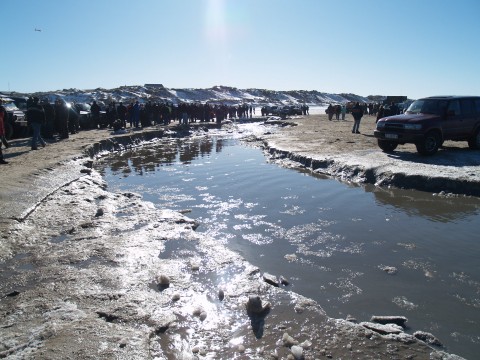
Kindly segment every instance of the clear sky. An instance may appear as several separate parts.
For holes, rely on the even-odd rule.
[[[2,48],[0,58],[0,91],[15,91],[22,92],[51,91],[69,88],[88,89],[160,83],[169,88],[208,88],[216,85],[277,90],[315,90],[331,93],[354,93],[360,95],[405,95],[412,99],[433,95],[480,95],[480,0],[135,0],[0,0]]]

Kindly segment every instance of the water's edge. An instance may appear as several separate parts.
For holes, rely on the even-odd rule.
[[[400,171],[396,172],[386,171],[382,168],[368,167],[361,165],[357,165],[347,164],[334,158],[316,159],[312,157],[295,153],[288,150],[280,149],[271,144],[266,140],[262,140],[263,146],[265,150],[272,158],[279,159],[285,159],[297,163],[300,167],[308,169],[315,173],[330,176],[342,181],[363,184],[371,184],[383,187],[393,187],[401,189],[405,189],[438,193],[443,192],[471,196],[480,197],[480,183],[462,178],[449,178],[432,172],[431,176],[407,174]]]

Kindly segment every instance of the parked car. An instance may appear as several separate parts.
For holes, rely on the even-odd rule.
[[[290,105],[286,105],[288,106],[284,106],[281,110],[281,114],[282,113],[286,115],[303,115],[303,112],[301,107],[300,106]]]
[[[27,122],[25,117],[25,113],[17,107],[12,99],[8,97],[2,96],[1,98],[2,104],[5,108],[7,112],[7,121],[4,123],[6,136],[7,139],[24,137],[28,136],[28,129]]]
[[[431,155],[436,153],[445,140],[466,141],[471,149],[480,149],[480,97],[468,96],[439,96],[419,99],[413,102],[408,108],[404,114],[384,117],[378,121],[374,134],[377,139],[379,147],[386,152],[394,151],[398,145],[409,143],[415,144],[418,152],[423,155]]]
[[[91,109],[90,111],[91,106],[87,103],[74,103],[72,105],[77,114],[78,118],[78,122],[80,129],[85,130],[94,128],[95,126],[93,119],[91,115]]]
[[[15,96],[10,96],[10,97],[18,108],[24,112],[28,111],[27,110],[27,102],[28,98],[27,97]]]

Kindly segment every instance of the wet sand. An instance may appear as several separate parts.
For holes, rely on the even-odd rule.
[[[9,165],[3,165],[0,185],[2,242],[0,248],[1,270],[0,301],[0,358],[63,358],[146,359],[150,358],[275,359],[303,355],[306,359],[323,358],[380,359],[456,359],[395,328],[388,336],[351,321],[329,318],[315,302],[288,291],[288,286],[273,286],[266,281],[261,269],[253,267],[236,254],[195,232],[197,223],[186,215],[154,207],[133,193],[115,194],[109,192],[99,174],[91,169],[94,154],[138,145],[162,136],[165,128],[152,128],[114,136],[107,130],[91,130],[72,135],[68,140],[49,144],[45,149],[30,152],[28,139],[11,141],[12,147],[4,152]],[[470,152],[463,143],[446,144],[450,151],[440,152],[436,160],[419,158],[412,147],[404,146],[394,158],[380,152],[373,137],[374,118],[365,118],[360,128],[362,134],[351,134],[352,121],[328,121],[324,115],[286,120],[298,126],[286,126],[279,132],[265,132],[261,139],[273,158],[292,161],[347,181],[395,184],[396,174],[403,171],[403,178],[414,171],[431,176],[438,173],[444,184],[435,190],[451,192],[450,186],[468,181],[478,187],[479,152]],[[246,305],[251,296],[260,296],[261,306],[247,312]],[[397,162],[405,162],[413,167],[398,167]],[[462,167],[451,165],[462,160]]]

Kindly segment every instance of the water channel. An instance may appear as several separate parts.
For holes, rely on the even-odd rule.
[[[368,321],[372,315],[402,315],[408,318],[409,332],[420,330],[431,332],[441,340],[447,351],[472,359],[480,352],[480,271],[479,263],[480,245],[478,234],[480,198],[448,197],[415,191],[396,190],[347,184],[300,170],[287,169],[269,162],[260,149],[243,144],[237,138],[205,136],[186,140],[170,139],[150,146],[111,155],[98,165],[111,191],[130,191],[142,194],[143,199],[155,203],[157,207],[178,210],[190,209],[188,216],[198,220],[201,224],[197,230],[205,233],[239,253],[263,272],[284,276],[290,280],[289,289],[316,300],[331,317],[344,318],[350,315],[361,321]]]

